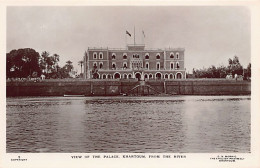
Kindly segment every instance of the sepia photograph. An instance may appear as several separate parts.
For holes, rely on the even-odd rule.
[[[6,123],[5,152],[14,158],[30,159],[25,154],[44,154],[52,156],[52,154],[81,154],[73,157],[94,158],[94,154],[103,154],[95,157],[120,159],[125,158],[144,159],[185,158],[192,154],[214,154],[207,159],[225,163],[238,162],[245,159],[242,155],[252,155],[252,83],[251,73],[252,53],[252,12],[248,6],[141,6],[35,6],[28,5],[20,6],[6,6],[5,93],[5,111]]]

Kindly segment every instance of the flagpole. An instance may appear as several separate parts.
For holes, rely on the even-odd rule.
[[[145,46],[145,34],[143,37],[143,43]]]
[[[134,47],[135,45],[135,25],[134,27]]]
[[[125,32],[125,38],[126,48],[127,46],[127,34]]]
[[[142,37],[142,42],[144,45],[144,31],[142,30],[143,37],[142,35],[143,39]]]
[[[145,44],[145,33],[144,35],[144,46]]]

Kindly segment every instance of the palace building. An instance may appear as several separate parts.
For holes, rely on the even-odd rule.
[[[88,48],[87,52],[84,58],[84,78],[87,79],[131,79],[135,78],[139,80],[172,79],[185,79],[186,77],[185,69],[184,64],[184,48],[178,48],[156,49],[146,49],[144,44],[137,44],[133,45],[129,45],[124,49],[100,48]]]

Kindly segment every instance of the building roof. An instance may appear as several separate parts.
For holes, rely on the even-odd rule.
[[[88,47],[88,50],[92,50],[99,51],[103,50],[108,51],[185,51],[185,49],[183,48],[169,48],[171,47],[163,49],[157,48],[145,48],[145,45],[143,44],[130,44],[125,48],[116,48],[100,47]]]

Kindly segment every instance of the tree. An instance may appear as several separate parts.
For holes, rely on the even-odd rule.
[[[54,54],[53,57],[55,67],[56,73],[58,69],[59,55],[58,54]]]
[[[13,77],[17,77],[21,78],[22,77],[24,78],[31,77],[33,73],[37,73],[37,77],[38,76],[41,74],[41,70],[39,62],[40,57],[39,53],[34,50],[34,49],[29,48],[25,48],[23,49],[13,50],[10,52],[6,54],[7,60],[6,73],[7,71],[7,78]]]
[[[67,69],[69,73],[72,69],[73,71],[73,66],[71,61],[69,60],[68,60],[65,65],[66,71]]]
[[[50,53],[46,51],[45,51],[43,52],[42,52],[40,61],[41,67],[43,71],[43,72],[46,76],[47,78],[55,76],[55,72],[56,74],[58,69],[59,55],[57,54],[53,54],[55,55],[50,56]]]
[[[249,80],[251,77],[251,64],[250,62],[245,70],[244,68],[244,80]]]
[[[226,67],[222,65],[223,66],[218,67],[212,66],[206,69],[207,68],[199,69],[193,69],[193,74],[194,74],[196,78],[224,78],[229,74],[231,73],[234,77],[235,74],[240,75],[244,74],[243,73],[243,68],[239,61],[239,58],[236,56],[235,55],[233,59],[229,58],[228,61],[228,66]],[[250,65],[251,67],[251,64]]]
[[[48,69],[46,68],[48,68],[47,61],[49,56],[49,52],[45,51],[43,52],[42,52],[40,60],[40,66],[43,71],[44,74],[46,75],[48,73]]]
[[[229,59],[229,66],[228,64],[229,72],[230,73],[231,73],[233,77],[236,73],[238,75],[242,75],[243,73],[243,68],[239,61],[239,58],[236,56],[235,55],[232,61],[230,61],[232,59]]]
[[[248,77],[251,77],[251,63],[249,63],[247,67],[247,73]]]

